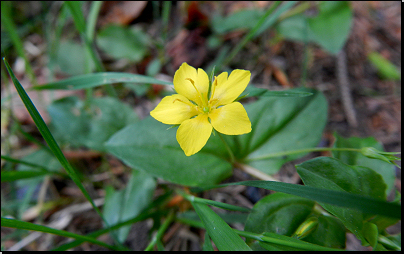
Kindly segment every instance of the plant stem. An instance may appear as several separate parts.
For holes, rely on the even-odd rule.
[[[154,246],[157,242],[162,237],[164,233],[167,229],[171,222],[173,221],[174,217],[174,212],[172,211],[171,210],[166,219],[159,229],[157,233],[152,239],[148,246],[146,247],[145,251],[152,251]]]
[[[224,144],[230,156],[230,162],[233,164],[235,162],[235,158],[233,153],[231,149],[220,133],[216,131],[216,133],[217,133]]]
[[[248,238],[260,241],[261,242],[271,243],[276,244],[297,248],[304,250],[318,251],[327,250],[327,251],[334,250],[340,250],[338,249],[330,248],[317,245],[313,244],[306,244],[293,241],[290,241],[286,239],[277,238],[261,234],[251,233],[253,232],[241,231],[236,229],[232,229],[239,235]]]
[[[272,153],[264,155],[246,159],[245,162],[260,160],[268,159],[271,158],[278,157],[295,154],[312,152],[331,151],[344,151],[361,152],[361,149],[351,148],[329,148],[318,147],[314,148],[311,148],[303,149],[288,151],[280,152],[276,153]]]

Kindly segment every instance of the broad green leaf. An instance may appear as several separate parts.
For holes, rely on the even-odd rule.
[[[248,217],[245,226],[245,231],[248,231],[256,233],[271,232],[283,235],[291,236],[299,226],[310,214],[314,206],[315,202],[307,199],[284,193],[274,193],[263,198],[255,204],[252,211]]]
[[[353,14],[349,2],[345,1],[331,1],[329,2],[325,1],[320,6],[320,14],[316,17],[308,19],[308,24],[313,34],[314,40],[324,48],[328,51],[333,54],[337,54],[343,47],[348,38],[351,28],[352,24]]]
[[[373,159],[366,157],[360,153],[356,152],[342,151],[333,151],[332,154],[335,158],[339,159],[343,162],[350,165],[355,165],[367,167],[372,169],[383,177],[383,179],[387,186],[386,195],[390,193],[394,187],[395,175],[394,166],[386,162],[377,159]],[[376,150],[384,151],[382,144],[377,141],[372,137],[365,138],[355,137],[348,138],[346,139],[340,136],[336,133],[333,134],[336,139],[334,143],[334,147],[339,148],[353,148],[372,147],[378,149]]]
[[[110,25],[103,29],[99,32],[96,41],[100,48],[111,56],[117,59],[121,59],[123,58],[135,62],[142,60],[148,51],[147,46],[149,42],[148,35],[139,29],[132,29],[117,25]]]
[[[1,221],[1,226],[3,227],[7,227],[21,229],[31,230],[35,231],[48,233],[57,235],[67,237],[73,238],[77,240],[85,241],[98,245],[105,247],[112,250],[121,250],[118,248],[110,245],[96,239],[88,236],[84,236],[65,231],[52,228],[45,226],[35,224],[28,222],[13,219],[3,218],[2,216]]]
[[[307,42],[312,41],[314,40],[314,36],[313,33],[308,25],[307,19],[308,21],[308,19],[305,15],[301,14],[300,15],[298,14],[299,15],[294,15],[284,20],[280,21],[278,25],[276,26],[277,30],[281,35],[287,39],[292,40],[303,42]]]
[[[98,73],[94,73],[81,75],[73,77],[59,81],[46,84],[42,85],[35,86],[32,88],[36,90],[51,89],[55,89],[70,90],[90,88],[102,85],[118,83],[124,83],[145,84],[150,83],[154,84],[169,85],[173,86],[172,82],[165,81],[156,79],[151,77],[137,74],[126,73],[110,72],[100,72]]]
[[[211,23],[212,28],[215,33],[223,34],[234,30],[241,29],[253,29],[261,17],[264,13],[264,11],[260,9],[246,9],[248,10],[243,10],[235,12],[226,17],[223,17],[217,14],[212,16]]]
[[[327,157],[319,157],[300,164],[296,166],[297,171],[305,185],[331,190],[344,191],[351,193],[370,197],[381,200],[385,200],[386,198],[385,190],[386,186],[381,176],[377,173],[369,168],[357,166],[349,166],[336,159]],[[346,227],[364,243],[367,243],[362,233],[363,221],[366,219],[367,215],[356,210],[338,207],[328,204],[320,203],[326,210],[340,219]]]
[[[66,142],[70,145],[78,147],[83,146],[100,151],[104,151],[104,142],[108,140],[112,135],[127,125],[136,122],[138,118],[135,112],[127,105],[114,98],[102,97],[104,98],[94,98],[89,101],[89,106],[85,106],[85,102],[76,97],[65,97],[52,103],[48,107],[48,111],[51,118],[54,132],[58,140]]]
[[[368,56],[369,61],[371,62],[373,66],[377,69],[378,73],[382,78],[390,80],[400,80],[401,78],[401,74],[397,66],[396,66],[380,54],[376,52],[371,52]]]
[[[303,14],[294,15],[280,22],[277,27],[278,32],[288,39],[304,42],[315,42],[331,53],[336,54],[341,50],[348,38],[352,23],[352,11],[349,5],[349,2],[343,1],[331,1],[329,2],[320,2],[319,7],[319,12],[318,16],[310,18]]]
[[[206,205],[201,203],[191,202],[194,208],[204,225],[210,236],[217,248],[221,251],[246,251],[251,250],[248,246],[233,230],[229,225],[225,222],[212,210]]]
[[[143,209],[147,207],[152,200],[154,191],[156,186],[156,182],[152,177],[141,171],[136,171],[134,170],[130,179],[126,187],[122,190],[116,191],[110,186],[106,190],[105,205],[104,203],[103,213],[105,218],[110,225],[114,225],[139,215]],[[130,226],[126,226],[119,229],[118,234],[118,239],[121,243],[125,241],[131,228]]]
[[[114,135],[105,143],[106,151],[120,159],[126,164],[131,167],[145,171],[152,175],[177,184],[192,186],[198,186],[216,183],[230,176],[232,167],[230,163],[223,158],[218,156],[215,151],[210,152],[202,150],[196,154],[189,157],[186,156],[176,140],[176,128],[166,129],[170,126],[161,123],[150,116],[141,121],[126,127]],[[226,153],[225,148],[221,144],[222,153]],[[216,136],[216,142],[220,142],[220,138]]]
[[[315,147],[320,141],[327,118],[327,103],[323,93],[310,89],[293,89],[287,91],[294,92],[292,91],[313,93],[313,95],[305,97],[265,98],[260,98],[257,102],[246,105],[245,107],[252,124],[252,131],[247,134],[239,136],[227,136],[226,139],[231,146],[234,152],[236,157],[242,159],[250,165],[268,174],[273,174],[277,172],[284,163],[304,156],[306,154],[298,154],[267,159],[264,157],[274,153],[292,150]]]
[[[93,61],[88,57],[86,48],[80,43],[72,41],[62,41],[59,45],[57,53],[57,63],[60,71],[66,74],[75,76],[76,75],[81,75],[93,71],[95,68]]]

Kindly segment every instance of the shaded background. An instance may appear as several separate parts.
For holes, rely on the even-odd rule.
[[[363,137],[373,136],[384,145],[386,151],[401,151],[401,2],[382,1],[369,2],[349,2],[352,12],[352,22],[346,42],[340,52],[333,54],[317,43],[311,41],[304,43],[291,27],[281,19],[257,37],[249,41],[227,65],[223,66],[224,71],[238,68],[250,70],[252,74],[251,84],[274,90],[280,90],[303,86],[315,88],[323,92],[329,102],[329,118],[320,146],[329,146],[334,142],[333,133],[348,137],[354,136]],[[96,26],[96,45],[99,56],[107,71],[125,72],[143,74],[170,81],[182,62],[208,70],[214,65],[226,58],[256,23],[262,14],[274,2],[254,1],[202,2],[174,2],[164,15],[164,3],[140,1],[136,2],[108,1],[102,4]],[[17,2],[2,4],[2,15],[5,7],[15,24],[17,33],[23,43],[23,47],[29,66],[21,58],[2,22],[2,56],[6,57],[22,85],[27,89],[34,83],[42,84],[86,73],[89,69],[94,72],[95,67],[87,64],[83,45],[69,13],[62,10],[62,2]],[[1,127],[2,153],[18,159],[30,153],[38,147],[13,130],[16,121],[21,123],[24,130],[36,137],[40,135],[18,96],[7,97],[14,92],[3,63],[1,67],[2,114]],[[94,196],[105,196],[102,186],[112,183],[117,188],[124,186],[130,172],[116,159],[108,157],[109,169],[116,176],[112,179],[98,170],[102,161],[100,153],[82,150],[66,152],[66,156],[86,170],[82,173],[98,179],[93,188]],[[141,118],[146,117],[164,94],[165,87],[151,84],[132,86],[116,85],[120,99],[132,107]],[[255,201],[269,192],[237,185],[237,189],[223,189],[207,192],[204,197],[223,202],[251,207]],[[198,249],[198,238],[203,239],[202,233],[180,224],[174,224],[164,237],[171,249]],[[92,209],[84,213],[77,213],[65,230],[84,234],[102,227],[101,221]],[[72,94],[84,97],[84,91],[46,91],[38,93],[30,91],[29,95],[45,120],[49,122],[46,108],[53,100]],[[127,241],[132,249],[143,249],[147,244],[147,230],[152,225],[147,221],[133,225]],[[80,197],[79,189],[54,179],[50,184],[53,192],[75,199]],[[286,164],[275,177],[287,183],[301,183],[294,167],[295,162]],[[53,243],[66,240],[60,237],[43,235],[36,243],[25,246],[25,250],[42,250],[51,248]],[[310,17],[315,17],[319,7],[313,2],[308,2],[308,7],[301,12]],[[248,176],[236,170],[230,181],[247,180]],[[56,206],[41,215],[45,221],[63,206]],[[365,249],[353,239],[348,238],[348,249]],[[397,177],[395,186],[401,193],[401,170],[396,168]],[[100,247],[85,243],[76,250],[96,250]],[[2,208],[4,196],[8,196],[13,190],[2,184]],[[6,250],[17,242],[11,238],[2,242]],[[2,236],[13,234],[14,230],[2,228]],[[90,3],[83,3],[83,12],[88,15]],[[36,219],[39,213],[30,214],[24,213],[25,218]],[[102,96],[104,90],[95,88],[95,96]],[[298,161],[303,161],[315,156],[309,155]],[[107,235],[98,239],[110,241]],[[401,228],[395,228],[396,232],[401,232]]]

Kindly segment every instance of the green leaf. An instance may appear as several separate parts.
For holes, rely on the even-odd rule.
[[[156,187],[156,181],[144,172],[134,170],[125,189],[116,191],[110,186],[106,190],[105,205],[104,203],[103,213],[105,218],[110,225],[114,225],[136,216],[140,214],[142,210],[148,206],[152,200],[154,191]],[[118,239],[121,243],[125,241],[129,233],[131,226],[120,227],[118,234]]]
[[[243,160],[253,167],[258,169],[268,174],[273,174],[277,172],[284,163],[304,156],[306,154],[298,154],[281,157],[266,159],[259,158],[274,153],[307,148],[315,147],[321,139],[323,130],[325,126],[327,118],[327,102],[324,96],[321,92],[310,89],[293,89],[287,91],[294,92],[292,91],[311,93],[314,95],[305,97],[265,98],[260,98],[257,102],[246,105],[245,107],[252,124],[252,131],[246,135],[225,137],[234,152],[236,157]]]
[[[188,157],[186,156],[176,140],[176,129],[171,128],[167,130],[168,126],[159,122],[151,117],[147,117],[146,119],[126,127],[114,135],[105,143],[106,151],[120,159],[126,164],[131,167],[145,171],[152,175],[177,184],[192,186],[198,186],[216,183],[230,176],[232,167],[230,163],[213,152],[212,153],[202,150],[196,154]],[[223,153],[226,152],[222,146]]]
[[[62,41],[59,45],[56,58],[57,63],[60,71],[66,74],[75,76],[76,75],[81,75],[92,71],[96,68],[93,62],[90,58],[86,56],[87,52],[86,48],[80,43],[72,41]]]
[[[136,113],[127,105],[114,98],[102,97],[104,98],[92,98],[87,105],[77,97],[65,97],[52,103],[48,108],[49,115],[52,121],[52,125],[55,135],[60,141],[64,141],[70,145],[78,147],[83,146],[100,151],[104,151],[104,142],[108,140],[112,135],[126,126],[139,120]]]
[[[394,188],[395,174],[394,166],[384,161],[369,158],[357,152],[339,151],[332,151],[332,155],[336,158],[347,164],[351,165],[355,165],[367,167],[372,169],[383,177],[383,179],[387,186],[386,191],[387,196],[392,190]],[[365,147],[372,147],[380,151],[384,151],[382,144],[377,141],[372,137],[365,138],[355,137],[348,138],[346,139],[340,136],[336,133],[334,133],[335,141],[333,147],[340,148],[355,148],[359,149]]]
[[[211,243],[210,237],[209,236],[208,231],[205,231],[205,234],[203,247],[203,251],[214,251],[214,249]]]
[[[307,22],[308,18],[303,14],[299,15],[299,14],[290,17],[284,20],[280,21],[276,28],[277,28],[277,31],[287,39],[292,40],[303,42],[307,42],[312,41],[314,40],[314,36],[313,33],[309,27]]]
[[[259,242],[260,246],[268,250],[287,250],[292,251],[296,250],[317,251],[329,251],[331,250],[334,251],[338,249],[331,249],[326,247],[320,246],[313,244],[297,239],[274,233],[269,232],[265,232],[262,237],[262,241]]]
[[[252,211],[248,217],[245,226],[245,231],[256,233],[271,232],[283,235],[291,236],[299,226],[311,213],[314,206],[315,202],[305,198],[298,197],[293,195],[282,193],[273,193],[275,194],[268,195],[257,202],[254,206]]]
[[[377,245],[378,241],[378,230],[377,225],[367,222],[363,224],[363,234],[366,240],[369,242],[373,249],[375,249]]]
[[[85,236],[80,235],[69,232],[62,230],[55,229],[45,226],[35,224],[18,220],[5,218],[1,217],[1,226],[4,227],[31,230],[35,231],[48,233],[58,235],[60,236],[73,238],[77,240],[85,241],[101,246],[105,247],[112,250],[120,250],[120,249],[105,243],[101,241],[99,241],[91,237]]]
[[[401,74],[397,66],[396,66],[380,54],[376,52],[372,52],[368,55],[368,59],[377,70],[379,75],[383,78],[389,80],[400,80],[401,78]]]
[[[385,200],[386,198],[385,190],[386,186],[380,175],[374,171],[368,168],[357,166],[349,166],[336,159],[327,157],[320,157],[305,162],[296,166],[297,171],[305,185],[320,188],[332,190],[343,191],[370,197],[381,200]],[[340,219],[346,227],[364,243],[366,242],[362,232],[363,225],[366,215],[363,213],[356,210],[338,207],[328,204],[320,203],[326,210]]]
[[[248,212],[250,212],[250,209],[248,208],[232,205],[225,203],[207,199],[199,198],[195,196],[186,194],[183,194],[185,199],[189,200],[191,202],[195,202],[210,205],[220,208],[233,211]]]
[[[53,89],[72,90],[90,88],[102,85],[118,83],[128,83],[145,84],[150,83],[155,84],[168,85],[173,86],[172,82],[163,81],[147,76],[136,74],[127,73],[109,72],[100,72],[98,73],[86,74],[73,77],[59,81],[32,87],[36,90]]]
[[[213,211],[206,205],[200,203],[192,202],[193,207],[199,216],[210,236],[217,248],[221,251],[246,251],[251,250],[248,246],[233,230],[229,225],[225,222]]]
[[[54,174],[54,172],[44,171],[2,171],[1,174],[1,182],[8,182],[24,179],[34,178],[38,176],[42,176],[50,174]]]
[[[304,241],[323,246],[327,247],[334,248],[344,249],[346,240],[346,230],[344,226],[339,219],[330,216],[326,216],[321,214],[315,216],[318,220],[318,224],[315,230],[312,231],[308,236],[304,237]]]
[[[352,24],[352,11],[347,1],[331,1],[327,2],[320,2],[319,7],[319,13],[317,17],[310,18],[303,14],[294,15],[280,22],[277,27],[278,32],[288,39],[304,42],[313,42],[318,44],[331,53],[336,54],[343,48],[348,38]]]
[[[226,17],[223,17],[219,15],[213,15],[211,21],[211,25],[214,32],[219,34],[223,34],[239,29],[253,29],[261,17],[263,15],[264,11],[260,9],[246,9],[248,10],[243,10],[235,12]]]
[[[352,11],[350,7],[349,2],[345,1],[332,1],[328,2],[323,2],[320,6],[320,14],[316,17],[308,19],[308,24],[313,34],[314,40],[324,48],[333,54],[337,54],[343,47],[348,38],[351,29],[353,17]]]
[[[70,11],[72,15],[76,28],[81,34],[84,34],[86,27],[85,19],[82,10],[81,12],[82,4],[82,3],[78,1],[68,1],[64,2]]]
[[[147,46],[149,42],[148,35],[139,29],[132,29],[117,25],[110,25],[103,29],[98,33],[97,39],[97,43],[101,49],[116,59],[120,59],[124,58],[134,62],[138,62],[143,59],[148,51]]]
[[[38,176],[43,176],[49,174],[56,174],[60,175],[60,170],[61,166],[55,158],[47,152],[48,151],[43,149],[31,154],[32,156],[29,155],[23,159],[27,159],[30,156],[32,162],[30,162],[23,160],[14,159],[10,157],[1,155],[1,159],[14,163],[20,164],[17,170],[24,170],[22,171],[1,171],[1,182],[8,182],[13,181],[30,178],[35,178]],[[58,164],[54,170],[49,170],[49,162],[52,160]],[[42,153],[42,155],[47,156],[50,160],[41,160],[44,158],[38,153]],[[48,165],[42,165],[35,163],[37,162],[43,164],[48,164]],[[21,166],[24,164],[25,168]]]
[[[163,85],[168,85],[173,86],[172,82],[165,81],[142,75],[129,73],[111,72],[97,72],[99,73],[94,73],[77,76],[59,81],[32,87],[36,90],[53,89],[72,90],[89,88],[108,84],[123,83],[149,84],[148,83]]]

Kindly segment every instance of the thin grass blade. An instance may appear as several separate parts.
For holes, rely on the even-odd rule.
[[[101,246],[105,247],[112,250],[120,250],[119,248],[112,246],[101,241],[99,241],[91,237],[85,236],[80,235],[62,230],[60,230],[41,225],[39,225],[23,221],[13,219],[3,218],[2,216],[1,221],[1,226],[4,227],[15,228],[20,229],[31,230],[35,231],[48,233],[61,236],[73,238],[77,240],[90,242],[91,243]]]
[[[98,208],[94,203],[93,200],[85,189],[80,180],[77,174],[65,157],[45,123],[32,102],[18,80],[17,79],[7,61],[3,57],[3,60],[17,90],[24,104],[35,123],[35,124],[43,137],[49,146],[52,152],[57,158],[69,175],[70,177],[79,188],[88,201],[89,201],[94,209],[99,215],[107,225],[109,225]]]
[[[148,83],[164,85],[173,85],[172,82],[163,81],[147,76],[136,74],[127,73],[107,72],[100,72],[96,73],[81,75],[77,76],[63,80],[33,87],[33,89],[38,90],[49,89],[74,90],[79,89],[90,88],[102,85],[118,83],[129,83],[148,84]]]
[[[307,198],[319,202],[335,205],[342,207],[354,208],[365,213],[387,216],[388,217],[401,219],[401,205],[355,194],[339,191],[335,191],[308,186],[271,181],[261,181],[258,180],[254,181],[244,181],[213,186],[209,186],[202,188],[196,188],[191,191],[205,190],[215,188],[224,187],[232,185],[242,185],[256,187],[281,192]]]

